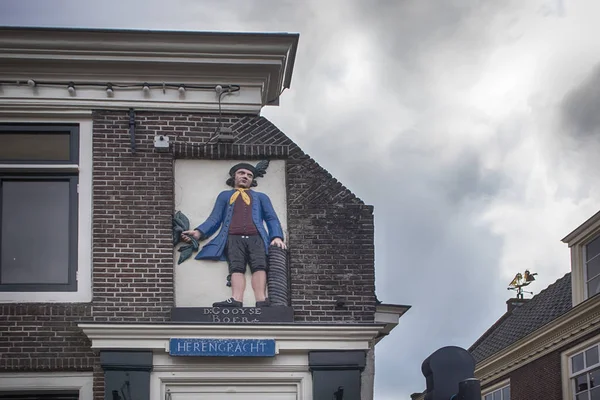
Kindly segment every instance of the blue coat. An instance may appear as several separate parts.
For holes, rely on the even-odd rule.
[[[209,237],[216,232],[218,228],[222,226],[220,232],[198,252],[195,259],[226,260],[224,252],[234,208],[234,204],[229,204],[230,199],[235,190],[225,190],[218,195],[213,209],[207,220],[196,228],[203,233],[205,237]],[[280,222],[267,195],[263,193],[248,190],[247,193],[251,196],[252,219],[265,245],[265,251],[268,251],[269,244],[275,238],[284,238]],[[266,231],[263,222],[268,226]]]

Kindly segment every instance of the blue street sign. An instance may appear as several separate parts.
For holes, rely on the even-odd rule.
[[[169,354],[173,356],[204,356],[227,357],[271,357],[275,355],[275,339],[216,339],[194,338],[171,338],[169,344]]]

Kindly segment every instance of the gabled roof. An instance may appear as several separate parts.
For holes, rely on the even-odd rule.
[[[571,274],[567,273],[564,277],[559,279],[535,296],[528,302],[509,313],[505,314],[468,349],[478,363],[500,351],[552,321],[572,308],[571,285]]]

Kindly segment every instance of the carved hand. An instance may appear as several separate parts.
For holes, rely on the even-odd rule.
[[[197,240],[201,239],[200,238],[200,232],[197,230],[190,230],[182,232],[181,236],[181,240],[187,243],[190,243],[191,241],[190,237],[188,236],[192,236]]]
[[[286,245],[285,244],[282,240],[283,239],[278,238],[274,238],[271,242],[272,247],[273,246],[276,246],[282,248],[282,249],[286,249]]]

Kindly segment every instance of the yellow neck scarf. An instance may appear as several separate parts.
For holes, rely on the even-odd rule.
[[[245,191],[250,189],[240,188],[236,188],[234,193],[232,195],[229,202],[231,204],[233,204],[239,196],[241,193],[242,199],[246,204],[246,205],[250,205],[251,201],[251,200],[250,196]]]

